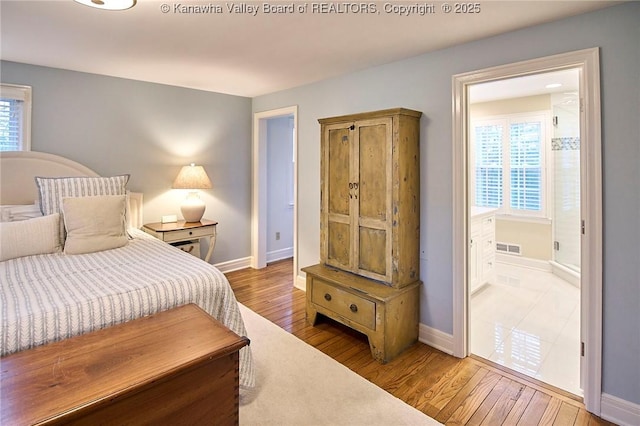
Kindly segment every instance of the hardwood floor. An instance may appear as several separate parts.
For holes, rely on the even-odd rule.
[[[314,328],[307,323],[305,317],[305,293],[293,287],[293,267],[291,259],[271,264],[262,270],[245,269],[226,274],[239,302],[338,361],[363,377],[442,423],[452,425],[608,425],[612,424],[587,412],[583,404],[572,395],[552,389],[541,383],[472,357],[459,359],[418,342],[388,364],[382,365],[371,358],[367,337],[325,317]]]

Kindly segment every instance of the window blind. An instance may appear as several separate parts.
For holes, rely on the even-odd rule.
[[[30,150],[31,105],[32,93],[31,87],[1,83],[0,86],[0,151]]]
[[[503,125],[485,125],[475,127],[476,152],[475,171],[475,192],[475,206],[498,208],[502,206],[503,168],[502,152],[503,136]]]
[[[15,151],[23,149],[22,142],[23,116],[23,107],[24,101],[16,99],[0,98],[0,151]]]
[[[520,210],[540,211],[542,207],[541,203],[542,183],[541,163],[542,149],[542,122],[522,122],[520,123],[511,123],[510,129],[510,208]]]
[[[549,118],[548,113],[542,112],[502,115],[474,121],[471,128],[472,143],[470,154],[473,167],[470,184],[473,192],[471,196],[475,206],[499,209],[500,214],[533,217],[546,217],[546,203],[545,198],[547,196],[545,171],[546,151],[551,148],[544,142],[548,140],[547,131]]]

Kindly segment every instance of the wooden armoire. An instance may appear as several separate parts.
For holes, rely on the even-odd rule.
[[[387,362],[417,340],[419,315],[419,237],[420,233],[419,196],[419,125],[421,112],[398,108],[387,110],[320,119],[321,129],[321,229],[320,264],[305,268],[307,279],[307,318],[314,325],[318,313],[338,321],[368,336],[373,357],[381,362]]]

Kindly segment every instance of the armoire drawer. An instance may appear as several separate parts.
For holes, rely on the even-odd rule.
[[[312,302],[337,314],[343,317],[370,329],[375,330],[376,303],[364,298],[356,294],[343,290],[321,280],[314,279],[311,298]]]
[[[388,362],[417,341],[419,320],[419,297],[420,281],[401,288],[396,288],[382,284],[378,281],[374,280],[320,264],[302,268],[306,275],[306,317],[310,324],[315,325],[318,316],[325,316],[367,335],[373,358],[382,363]]]

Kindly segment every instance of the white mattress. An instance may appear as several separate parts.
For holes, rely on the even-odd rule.
[[[133,238],[126,247],[89,254],[75,255],[54,254],[31,256],[0,262],[0,307],[1,325],[0,344],[1,356],[113,325],[193,302],[239,335],[246,336],[246,330],[233,292],[225,276],[215,267],[154,238],[141,231],[133,230]],[[250,348],[246,347],[240,350],[240,384],[242,388],[252,388],[256,382]]]

